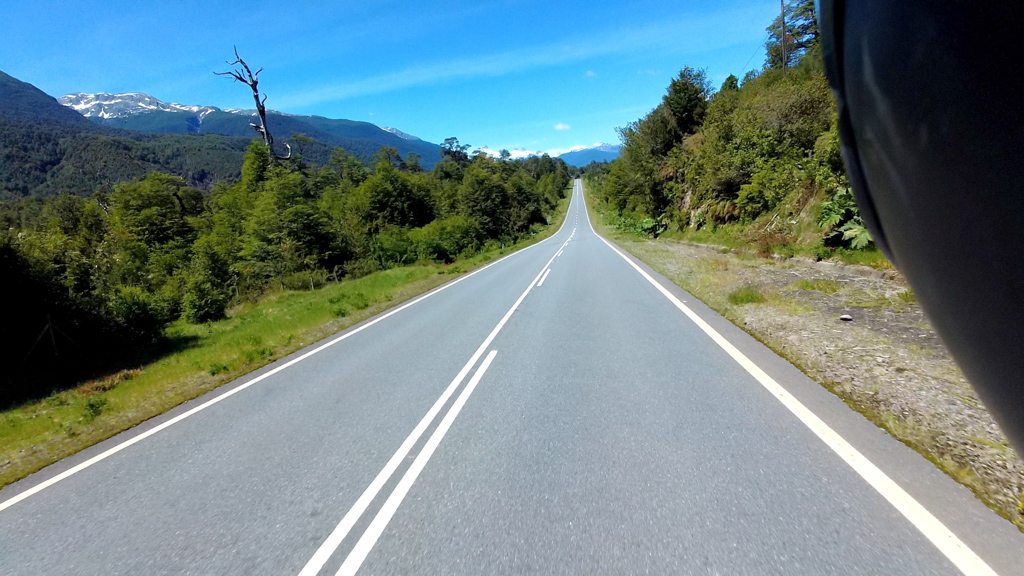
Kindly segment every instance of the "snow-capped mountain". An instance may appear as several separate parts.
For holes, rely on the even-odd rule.
[[[582,167],[593,161],[611,161],[618,157],[621,148],[617,145],[598,142],[590,146],[578,145],[565,149],[554,149],[546,151],[538,151],[523,149],[514,149],[509,151],[513,160],[534,156],[548,155],[554,157],[562,158],[568,164]],[[500,150],[495,150],[483,145],[480,150],[493,157],[500,157]]]
[[[592,150],[611,153],[618,154],[620,147],[619,145],[598,142],[590,146],[577,145],[566,150],[559,155],[586,150]]]
[[[558,157],[562,159],[568,164],[580,167],[584,166],[592,162],[609,162],[617,158],[620,152],[620,146],[612,144],[598,142],[591,146],[575,146],[558,155]]]
[[[524,149],[512,149],[507,151],[509,151],[511,160],[515,160],[525,158],[532,156],[540,156],[544,154],[544,152]],[[495,150],[485,145],[478,148],[474,147],[472,151],[479,150],[495,158],[500,157],[501,153],[501,150]]]
[[[100,93],[96,94],[76,93],[63,96],[57,99],[60,103],[73,109],[87,117],[96,117],[106,119],[121,118],[137,114],[156,111],[173,112],[186,112],[194,114],[201,118],[212,112],[220,111],[220,109],[212,106],[192,106],[170,103],[166,103],[144,93],[128,93],[118,94]]]
[[[234,137],[252,138],[254,134],[251,123],[256,112],[252,109],[223,109],[213,106],[192,106],[164,102],[145,93],[99,94],[75,93],[58,98],[60,103],[97,123],[116,129],[147,133],[201,134],[217,134]],[[267,120],[278,140],[293,134],[303,134],[326,146],[338,146],[364,158],[369,158],[384,145],[398,149],[403,156],[410,152],[420,155],[422,165],[429,170],[440,158],[440,147],[392,128],[385,130],[372,123],[318,116],[302,116],[267,110]],[[314,151],[306,150],[307,157],[313,158]]]
[[[406,140],[421,141],[420,138],[406,133],[393,127],[384,127],[381,129],[401,138]]]

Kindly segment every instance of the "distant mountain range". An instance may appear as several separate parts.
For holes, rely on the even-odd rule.
[[[212,133],[233,136],[252,136],[252,130],[249,124],[255,114],[255,110],[221,109],[213,106],[185,105],[163,102],[145,93],[97,94],[77,93],[63,96],[58,99],[60,103],[103,125],[145,133]],[[268,124],[279,139],[288,137],[294,133],[304,134],[324,143],[339,146],[359,156],[369,157],[384,145],[394,146],[404,155],[410,151],[420,155],[422,164],[429,170],[440,158],[440,147],[392,127],[381,128],[371,123],[346,120],[334,120],[318,116],[301,116],[268,110]],[[576,146],[557,156],[569,164],[582,167],[593,161],[611,161],[618,157],[620,146],[598,142],[592,146]],[[512,159],[544,154],[540,151],[512,150]],[[484,146],[485,151],[498,155]]]
[[[239,178],[243,154],[255,135],[249,123],[255,111],[167,103],[143,93],[107,94],[70,94],[57,100],[32,85],[0,72],[0,200],[15,200],[26,196],[70,193],[87,195],[116,183],[158,171],[179,175],[195,187],[210,188],[215,182]],[[440,147],[392,127],[382,128],[367,122],[268,112],[268,123],[278,142],[289,140],[293,134],[304,134],[315,140],[302,146],[302,157],[310,163],[324,165],[334,147],[339,146],[367,162],[382,146],[393,146],[404,156],[410,152],[420,155],[423,168],[430,169],[440,160]],[[589,147],[576,147],[558,157],[580,167],[592,161],[611,160],[618,156],[618,146],[599,144]],[[513,158],[520,158],[541,152],[513,151]]]
[[[103,125],[137,132],[173,134],[219,134],[228,136],[251,137],[255,134],[250,124],[256,114],[255,110],[223,109],[212,106],[195,106],[166,103],[144,93],[98,94],[75,93],[60,97],[58,101],[93,121]],[[383,146],[395,147],[404,156],[410,152],[420,155],[423,167],[430,170],[440,159],[440,147],[393,128],[383,129],[371,123],[311,116],[292,115],[268,110],[267,117],[268,127],[277,140],[284,140],[295,134],[304,134],[324,144],[341,147],[366,161]]]
[[[0,200],[16,200],[27,196],[71,193],[87,195],[120,181],[143,176],[154,170],[181,176],[194,186],[207,187],[220,180],[238,178],[244,152],[252,138],[234,138],[209,134],[143,134],[107,127],[91,121],[30,84],[0,72]],[[326,158],[330,149],[322,145],[315,152]]]
[[[253,111],[224,110],[211,106],[188,106],[166,103],[146,94],[74,94],[64,98],[66,106],[32,85],[0,72],[0,200],[15,200],[28,196],[72,193],[87,195],[121,181],[144,176],[153,170],[182,176],[193,186],[208,188],[218,181],[238,179],[245,150],[256,134],[249,125]],[[334,146],[339,146],[367,162],[381,146],[394,146],[404,155],[410,151],[421,155],[421,165],[429,169],[440,159],[440,147],[394,129],[386,131],[370,123],[310,116],[294,116],[273,112],[267,119],[278,141],[287,141],[293,133],[303,133],[315,141],[301,145],[303,159],[319,166],[326,163]]]
[[[583,167],[593,162],[609,162],[617,158],[620,152],[620,146],[612,144],[598,142],[591,146],[577,145],[562,153],[554,156],[563,160],[568,164],[579,167]],[[534,156],[541,156],[546,152],[523,149],[508,150],[512,160]],[[481,150],[495,157],[499,156],[500,152],[483,145]]]
[[[568,164],[579,167],[583,167],[593,162],[609,162],[615,160],[620,155],[620,146],[612,144],[602,143],[599,142],[589,147],[579,146],[570,148],[570,150],[558,156]]]
[[[58,98],[58,102],[77,111],[84,116],[91,118],[110,119],[126,117],[151,112],[163,112],[182,113],[202,117],[211,112],[220,111],[220,109],[210,106],[188,106],[166,103],[146,94],[140,93],[111,94],[105,93],[91,94],[77,93],[63,96]]]

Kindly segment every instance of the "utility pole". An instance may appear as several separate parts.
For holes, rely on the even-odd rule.
[[[786,38],[785,13],[785,9],[784,0],[780,0],[781,34],[782,56],[783,77],[785,77],[788,61],[785,42]]]

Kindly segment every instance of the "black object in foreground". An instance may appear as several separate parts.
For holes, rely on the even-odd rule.
[[[1024,454],[1024,241],[1020,227],[1024,219],[1024,79],[1017,73],[1024,30],[1024,5],[1012,2],[973,3],[912,0],[822,0],[821,29],[827,75],[838,102],[841,143],[849,177],[863,217],[877,244],[904,275],[953,355],[1020,454]]]

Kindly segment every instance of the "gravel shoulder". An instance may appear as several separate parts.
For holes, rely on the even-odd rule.
[[[897,274],[850,266],[836,266],[798,259],[776,260],[668,239],[649,240],[609,231],[617,243],[776,351],[882,428],[929,459],[943,471],[966,486],[993,509],[1024,531],[1024,466],[953,361],[906,285]]]

